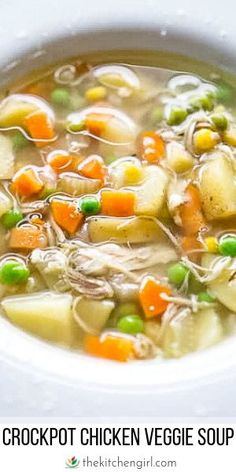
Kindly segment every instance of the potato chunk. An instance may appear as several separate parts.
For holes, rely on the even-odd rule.
[[[163,206],[167,189],[168,179],[166,172],[158,166],[153,165],[147,167],[144,171],[144,180],[143,184],[136,188],[137,202],[135,206],[135,214],[137,215],[158,216]]]
[[[233,216],[236,214],[236,187],[234,170],[230,162],[220,154],[214,159],[208,161],[203,167],[201,172],[200,187],[200,191],[203,208],[206,218],[209,220],[221,219]]]
[[[104,327],[109,318],[110,315],[116,304],[111,300],[99,300],[91,299],[84,297],[80,297],[76,305],[76,312],[74,316],[75,320],[82,329],[87,333],[95,335],[99,334]]]
[[[10,138],[1,134],[0,135],[0,179],[10,179],[13,177],[14,173],[14,156],[13,152],[12,145]]]
[[[69,173],[62,173],[58,181],[58,190],[69,194],[75,196],[80,196],[89,193],[95,193],[100,189],[101,185],[101,181],[96,179],[90,179],[85,177],[79,176],[76,174],[68,172]]]
[[[96,243],[109,241],[113,241],[119,244],[128,243],[141,243],[157,241],[162,238],[162,233],[157,224],[151,219],[143,217],[133,217],[129,218],[115,217],[91,217],[88,221],[88,232],[91,242]]]
[[[223,327],[219,313],[213,308],[200,309],[197,313],[190,313],[185,316],[180,316],[171,320],[166,329],[162,342],[162,347],[166,356],[178,358],[188,353],[204,349],[212,346],[221,340],[224,335]]]
[[[230,265],[224,270],[221,273],[216,279],[208,283],[209,288],[211,293],[225,306],[230,310],[236,313],[236,279],[232,277],[235,272],[236,258],[234,258],[231,265]],[[202,266],[208,268],[213,268],[217,261],[220,262],[223,258],[213,255],[207,254],[202,257]]]
[[[77,326],[73,318],[71,309],[72,303],[72,296],[69,294],[58,294],[50,292],[37,292],[39,293],[25,295],[9,296],[2,301],[2,306],[8,318],[14,323],[29,332],[50,341],[62,343],[68,345],[72,343]]]

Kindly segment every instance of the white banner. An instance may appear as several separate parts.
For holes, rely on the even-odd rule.
[[[154,423],[127,423],[119,424],[115,422],[92,424],[90,420],[81,424],[75,424],[69,420],[64,419],[60,424],[51,422],[47,424],[39,422],[24,424],[18,421],[0,425],[0,470],[12,472],[18,471],[27,472],[60,472],[71,469],[76,469],[83,472],[90,471],[140,471],[209,472],[233,471],[235,467],[236,434],[234,424],[220,423],[205,424],[187,423],[161,423],[159,419]]]

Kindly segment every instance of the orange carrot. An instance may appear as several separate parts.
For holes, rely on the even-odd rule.
[[[85,126],[88,131],[92,134],[97,136],[101,136],[106,127],[106,125],[108,121],[112,116],[112,115],[100,113],[91,113],[86,116],[85,121]]]
[[[70,234],[74,234],[82,223],[83,219],[83,215],[78,210],[76,206],[73,202],[65,200],[55,199],[51,203],[51,208],[53,216],[55,221],[61,228],[65,230]]]
[[[79,160],[77,156],[71,155],[66,153],[62,151],[52,151],[47,157],[47,161],[48,163],[53,169],[56,173],[69,172],[75,172],[77,169],[78,164]]]
[[[107,170],[103,160],[100,156],[94,155],[92,155],[87,158],[83,160],[80,164],[78,168],[79,173],[86,177],[103,181],[103,183],[106,176]]]
[[[135,197],[136,199],[135,193],[131,191],[127,191],[123,190],[119,191],[111,190],[103,190],[101,193],[101,210],[102,214],[109,216],[126,217],[134,215]]]
[[[9,245],[11,249],[32,250],[36,248],[45,248],[47,245],[47,238],[43,229],[35,226],[19,226],[21,227],[16,227],[11,230]]]
[[[138,140],[138,154],[142,159],[146,160],[151,163],[153,162],[157,162],[162,159],[165,155],[165,144],[163,140],[156,132],[152,131],[144,131],[139,135]]]
[[[180,206],[180,216],[182,223],[185,236],[191,236],[195,235],[206,225],[201,206],[200,194],[198,188],[191,183],[187,187],[185,191],[185,196],[186,194],[187,201]]]
[[[49,117],[45,112],[41,111],[37,111],[32,113],[26,117],[24,121],[24,125],[32,138],[36,140],[41,139],[46,141],[36,141],[35,143],[37,147],[42,147],[48,144],[47,140],[53,139],[55,135],[53,125]]]
[[[85,338],[85,351],[91,355],[117,361],[124,362],[134,358],[134,343],[132,340],[125,337],[108,335],[103,338],[97,336],[87,335]]]
[[[37,172],[37,171],[32,168],[23,168],[23,169],[16,173],[14,177],[13,178],[12,188],[15,193],[16,193],[21,197],[29,197],[38,193],[42,190],[43,186],[43,183],[40,178]]]
[[[183,251],[185,255],[189,255],[187,256],[193,261],[197,263],[201,256],[201,253],[199,252],[195,252],[203,247],[200,241],[199,242],[196,236],[186,236],[182,238],[181,242],[181,246]]]
[[[160,315],[167,309],[169,302],[162,298],[162,294],[170,295],[171,291],[169,287],[163,286],[158,283],[153,277],[147,276],[143,281],[140,288],[139,295],[140,302],[146,318],[156,317],[154,316]]]

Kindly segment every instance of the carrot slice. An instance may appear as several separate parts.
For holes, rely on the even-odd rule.
[[[162,298],[162,294],[170,295],[171,291],[169,287],[163,286],[157,282],[154,278],[150,277],[146,277],[143,281],[139,293],[139,297],[141,305],[145,314],[146,318],[151,318],[162,314],[167,308],[170,303]]]
[[[85,126],[88,131],[92,134],[96,136],[101,136],[105,129],[108,121],[112,116],[112,115],[100,113],[91,113],[86,116],[85,121]]]
[[[134,211],[136,196],[134,192],[130,191],[123,191],[103,190],[101,193],[101,210],[103,214],[109,216],[126,217],[134,215]]]
[[[21,227],[16,227],[11,230],[10,238],[9,243],[10,248],[13,249],[32,250],[36,248],[45,248],[47,245],[47,238],[42,228],[38,228],[35,226],[19,226]]]
[[[144,131],[139,135],[138,140],[138,154],[142,159],[146,160],[151,163],[153,162],[157,162],[163,158],[164,158],[165,154],[165,144],[162,138],[156,132],[152,131]]]
[[[42,147],[48,144],[47,141],[53,139],[55,135],[53,125],[49,117],[46,112],[40,111],[36,111],[26,117],[24,121],[24,125],[32,138],[36,140],[41,139],[46,141],[36,141],[35,143],[37,147]]]
[[[96,179],[104,181],[105,178],[107,173],[107,170],[103,160],[100,156],[94,155],[92,155],[85,159],[81,162],[78,168],[79,173],[80,173],[84,176],[89,178]]]
[[[134,342],[128,338],[116,336],[108,335],[103,338],[97,336],[87,335],[85,338],[85,351],[91,355],[108,359],[122,362],[126,362],[134,357]]]
[[[196,251],[203,248],[202,244],[201,243],[196,237],[197,236],[186,236],[182,238],[181,242],[181,246],[184,253],[184,254],[188,255],[188,256],[192,261],[197,262],[201,257],[201,253],[199,252],[194,252]]]
[[[197,187],[190,183],[187,187],[185,191],[185,196],[186,194],[187,201],[180,206],[180,212],[179,212],[183,227],[185,235],[190,236],[196,235],[206,224],[202,211],[200,195],[199,191]]]
[[[74,234],[82,223],[83,219],[83,215],[79,212],[74,203],[69,201],[56,199],[51,201],[51,207],[52,213],[56,223],[63,229],[67,231],[70,234]]]
[[[77,169],[79,160],[77,156],[72,155],[68,154],[58,151],[54,151],[47,156],[47,161],[48,163],[53,169],[56,173],[69,172],[75,172]]]
[[[19,195],[21,197],[29,197],[38,193],[42,190],[43,186],[43,183],[40,178],[37,172],[37,171],[32,168],[27,168],[21,170],[14,176],[12,186],[13,191]]]

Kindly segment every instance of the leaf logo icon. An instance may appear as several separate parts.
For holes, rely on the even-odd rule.
[[[68,458],[65,463],[66,464],[66,468],[77,468],[79,466],[80,460],[78,459],[74,456],[72,458]]]

